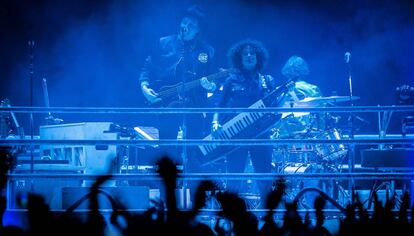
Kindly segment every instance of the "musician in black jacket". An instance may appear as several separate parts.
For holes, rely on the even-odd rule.
[[[262,43],[254,40],[246,39],[235,44],[228,52],[228,58],[231,66],[239,71],[228,77],[223,87],[223,94],[219,107],[248,107],[271,92],[275,87],[275,81],[272,76],[261,74],[266,65],[268,58],[268,53]],[[255,172],[262,173],[271,173],[271,166],[272,146],[245,146],[239,147],[234,151],[227,155],[228,167],[228,172],[233,173],[243,173],[249,153]],[[234,114],[220,114],[215,113],[212,123],[212,130],[213,136],[218,137],[223,130],[220,124],[225,124],[230,118],[234,117]],[[271,189],[271,181],[258,181],[258,186],[262,200]],[[228,181],[228,189],[231,191],[244,191],[240,189],[240,181]],[[267,134],[257,138],[269,138],[268,132]]]
[[[201,33],[204,22],[204,14],[198,6],[193,6],[186,11],[181,19],[179,31],[177,34],[160,38],[157,46],[152,54],[147,57],[145,65],[141,71],[140,76],[140,84],[142,93],[149,103],[154,107],[195,107],[202,108],[208,106],[207,93],[215,90],[216,84],[207,80],[205,77],[211,73],[211,62],[214,55],[214,48],[202,39]],[[184,115],[171,114],[159,116],[159,131],[160,139],[175,139],[183,135],[187,138],[195,139],[204,137],[205,133],[209,128],[203,124],[205,117],[201,114]],[[182,82],[185,83],[196,80],[201,78],[201,85],[186,91],[180,91],[180,94],[171,93],[171,96],[163,96],[167,94],[161,92],[161,87],[172,86]],[[163,154],[168,154],[179,164],[183,164],[180,151],[175,147],[167,147],[162,149]]]
[[[205,16],[201,8],[197,6],[192,6],[186,10],[181,19],[178,33],[173,35],[160,38],[157,45],[149,57],[147,57],[145,64],[140,73],[140,85],[142,93],[152,107],[189,108],[195,107],[200,108],[207,107],[209,103],[207,95],[215,90],[216,86],[215,82],[211,82],[205,77],[212,73],[212,62],[214,55],[214,48],[202,39],[202,31],[205,24]],[[206,118],[205,114],[163,114],[157,116],[159,133],[160,140],[173,139],[202,139],[210,130],[208,124],[212,117]],[[176,164],[183,167],[185,172],[198,172],[201,160],[199,150],[193,146],[186,147],[182,146],[160,146],[158,154],[153,155],[157,157],[163,155],[167,155],[173,159]],[[166,86],[173,86],[179,83],[183,83],[187,84],[193,81],[197,81],[196,85],[190,89],[182,90],[183,86],[170,89],[165,89]],[[195,184],[190,182],[190,189],[194,192]]]

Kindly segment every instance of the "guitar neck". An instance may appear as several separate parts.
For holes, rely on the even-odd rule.
[[[183,83],[181,83],[171,86],[168,88],[164,90],[158,92],[158,96],[165,99],[166,98],[174,96],[180,93],[184,93],[188,91],[198,87],[199,86],[201,86],[201,78],[198,79]],[[230,71],[229,70],[220,71],[220,72],[204,77],[211,82],[215,82],[218,79],[229,75]]]
[[[201,86],[200,79],[198,79],[185,83],[180,83],[164,90],[158,92],[158,97],[165,99],[170,97],[175,96],[178,94],[186,92],[199,86],[200,84]]]

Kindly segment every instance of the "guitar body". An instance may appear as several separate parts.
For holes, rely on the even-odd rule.
[[[203,98],[207,99],[207,92],[201,85],[201,78],[193,80],[186,82],[181,82],[170,85],[159,86],[159,88],[155,87],[153,89],[158,95],[161,101],[149,104],[150,107],[187,107],[196,106],[196,105],[191,103],[197,103],[202,102]],[[203,77],[204,78],[211,82],[216,82],[220,79],[226,78],[236,70],[230,69],[226,70],[222,69],[220,72]],[[155,81],[155,84],[166,84],[161,81]],[[177,104],[181,104],[180,106]]]

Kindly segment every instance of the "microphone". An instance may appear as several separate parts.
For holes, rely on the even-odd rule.
[[[344,59],[346,64],[349,64],[350,62],[351,57],[351,53],[350,52],[346,52],[344,55]]]

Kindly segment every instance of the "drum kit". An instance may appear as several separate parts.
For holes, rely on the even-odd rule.
[[[291,174],[334,173],[340,171],[340,167],[343,163],[348,153],[348,147],[340,143],[313,143],[309,144],[290,144],[278,145],[274,148],[272,165],[276,173]],[[341,116],[326,112],[311,113],[297,112],[283,113],[280,120],[274,126],[271,134],[273,139],[293,139],[316,140],[341,140],[343,136],[340,126]],[[320,189],[335,199],[335,184],[332,180],[304,179],[297,179],[287,181],[287,195],[292,201],[295,195],[306,188],[312,187]],[[329,97],[311,97],[295,102],[289,103],[289,107],[300,108],[322,107],[335,106],[337,103],[350,101],[359,99],[359,97],[339,96],[331,96]],[[299,205],[305,208],[311,208],[317,194],[309,193],[300,199]]]
[[[317,144],[297,144],[279,145],[275,147],[274,152],[273,164],[277,169],[277,173],[290,173],[296,166],[299,172],[305,172],[308,168],[303,167],[316,165],[321,166],[329,166],[329,169],[342,163],[348,152],[347,148],[344,144],[332,143],[319,143]],[[283,113],[281,119],[274,126],[272,130],[272,139],[289,139],[328,140],[342,140],[342,133],[339,127],[339,121],[341,117],[328,112],[320,113],[315,113],[294,112],[290,113]],[[360,99],[354,95],[352,98],[348,96],[331,96],[329,97],[309,97],[296,102],[290,103],[290,107],[300,108],[323,107],[333,106],[337,103]]]

